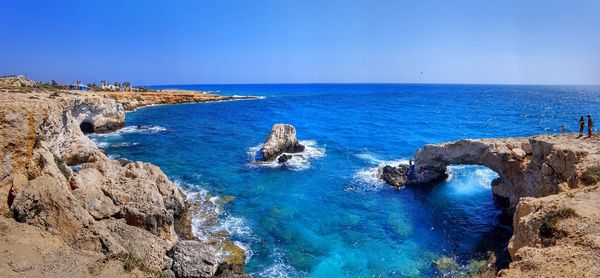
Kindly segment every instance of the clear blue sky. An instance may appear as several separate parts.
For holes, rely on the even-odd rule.
[[[50,1],[0,0],[0,74],[26,74],[36,80],[82,81],[129,80],[134,84],[261,83],[332,82],[499,83],[528,84],[600,84],[600,0],[568,1],[363,1],[221,0],[201,1]]]

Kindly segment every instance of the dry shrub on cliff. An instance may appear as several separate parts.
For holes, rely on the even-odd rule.
[[[557,223],[561,220],[564,220],[573,217],[577,217],[576,213],[573,209],[569,208],[557,208],[546,213],[542,218],[542,222],[539,229],[539,233],[542,240],[542,244],[545,246],[550,246],[554,244],[556,240],[566,236],[566,232],[561,230],[556,227]]]
[[[61,172],[68,181],[69,177],[70,179],[71,173],[67,167],[68,167],[64,161],[59,157],[57,155],[53,154],[54,158],[54,161]]]
[[[581,180],[584,184],[588,185],[592,185],[597,184],[600,180],[600,165],[598,166],[594,166],[587,169],[583,174],[581,178]]]

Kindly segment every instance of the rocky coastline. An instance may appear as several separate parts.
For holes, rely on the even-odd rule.
[[[190,98],[177,94],[171,97],[140,101],[129,98],[117,99],[95,94],[37,88],[7,88],[1,89],[2,103],[0,110],[0,147],[3,159],[0,173],[0,276],[7,277],[122,276],[143,277],[211,277],[215,276],[242,277],[244,268],[244,252],[229,240],[228,235],[219,235],[206,242],[195,237],[191,231],[191,215],[193,211],[179,188],[169,180],[159,168],[149,163],[109,159],[83,132],[110,132],[124,126],[126,107],[138,107],[149,104],[189,102]],[[202,101],[223,100],[212,95]]]
[[[506,212],[512,216],[513,234],[508,245],[508,251],[512,260],[508,269],[500,270],[497,275],[503,277],[545,277],[549,274],[564,277],[600,277],[600,265],[598,259],[600,252],[600,212],[600,139],[596,137],[592,138],[580,138],[575,134],[560,134],[558,135],[539,135],[526,138],[466,139],[440,144],[427,145],[416,151],[413,166],[405,165],[386,165],[380,169],[380,178],[396,188],[407,186],[420,186],[441,183],[448,177],[447,166],[454,164],[483,165],[495,171],[500,176],[492,184],[492,192],[502,200],[506,200]]]
[[[0,171],[0,277],[76,277],[99,276],[132,277],[244,277],[244,251],[231,242],[227,233],[214,234],[208,241],[199,239],[192,233],[191,216],[199,211],[197,203],[188,202],[179,188],[167,178],[160,168],[148,163],[109,159],[83,132],[111,132],[124,126],[125,112],[146,105],[231,100],[231,98],[199,93],[148,93],[88,93],[31,87],[34,83],[17,78],[0,90],[2,105],[0,109],[0,148],[3,158]],[[426,146],[416,152],[413,165],[389,165],[381,168],[381,178],[397,188],[437,183],[447,179],[447,166],[454,164],[474,164],[486,166],[500,175],[492,184],[493,193],[506,202],[506,208],[512,216],[513,234],[507,246],[512,260],[508,268],[486,274],[504,277],[542,277],[547,276],[600,277],[600,271],[600,142],[600,138],[580,139],[573,134],[532,136],[527,138],[469,139]],[[272,129],[261,152],[264,161],[281,161],[282,156],[300,151],[303,147],[296,138],[296,130],[292,125],[276,124]]]
[[[191,103],[212,102],[238,100],[249,100],[258,99],[261,97],[253,96],[223,96],[200,91],[172,89],[163,89],[165,90],[142,92],[121,92],[99,91],[75,91],[82,95],[95,95],[106,98],[113,99],[122,104],[125,110],[132,111],[140,107],[157,105]]]

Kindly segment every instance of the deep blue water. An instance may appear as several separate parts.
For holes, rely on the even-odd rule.
[[[112,135],[94,138],[109,155],[154,163],[187,191],[215,196],[212,201],[228,195],[235,196],[235,200],[225,205],[220,213],[221,228],[229,231],[235,240],[247,248],[249,257],[247,271],[258,277],[302,276],[321,277],[389,277],[438,276],[433,260],[445,256],[452,257],[462,265],[485,256],[486,250],[504,250],[511,230],[498,221],[499,210],[491,193],[490,184],[496,173],[480,166],[457,166],[452,168],[452,178],[443,184],[426,188],[406,188],[398,191],[385,186],[375,178],[377,166],[386,162],[409,159],[416,149],[427,143],[435,143],[469,137],[505,137],[557,132],[564,123],[569,131],[575,130],[579,116],[585,114],[597,115],[600,99],[600,89],[596,87],[542,86],[447,85],[355,84],[340,85],[307,84],[303,85],[214,85],[168,86],[188,89],[219,90],[220,94],[266,96],[260,100],[162,106],[143,108],[127,115],[128,128]],[[273,123],[290,123],[296,127],[299,139],[309,145],[306,161],[297,161],[288,167],[259,167],[250,163],[254,152],[265,139]],[[140,130],[130,127],[139,125],[152,128]]]

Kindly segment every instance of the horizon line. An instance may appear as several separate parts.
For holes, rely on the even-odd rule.
[[[255,83],[209,83],[165,84],[143,85],[134,85],[134,87],[146,87],[169,86],[183,86],[206,85],[210,86],[215,85],[482,85],[493,86],[491,85],[500,86],[600,86],[600,83],[596,84],[584,83],[575,84],[559,83],[486,83],[474,83],[452,82],[447,83],[441,82],[439,83],[435,82],[429,83],[431,82],[280,82],[266,82],[264,83],[259,82]]]

